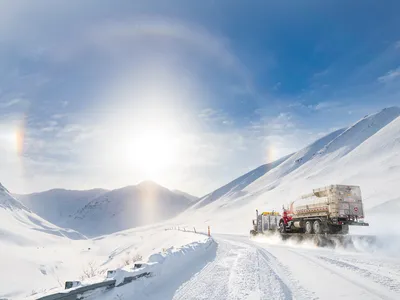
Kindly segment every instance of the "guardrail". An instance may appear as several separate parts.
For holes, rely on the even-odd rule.
[[[110,289],[110,288],[114,288],[116,283],[116,280],[110,280],[102,282],[93,284],[77,288],[68,292],[62,292],[55,294],[50,295],[39,298],[36,299],[39,300],[74,300],[78,299],[78,296],[80,296],[85,293],[91,291],[101,288]],[[67,281],[66,286],[68,283]]]
[[[99,289],[104,289],[106,290],[122,286],[143,277],[149,277],[153,275],[151,272],[144,272],[132,276],[128,276],[124,278],[122,282],[117,285],[116,280],[112,279],[106,280],[102,282],[97,283],[84,286],[79,286],[81,282],[77,281],[67,281],[65,284],[65,290],[62,292],[58,292],[58,293],[40,297],[35,299],[38,300],[80,300],[85,298],[85,293],[87,293]],[[176,230],[186,232],[192,232],[198,234],[206,235],[210,236],[210,226],[208,226],[208,233],[197,231],[195,227],[193,227],[193,231],[186,227],[173,227],[167,228],[164,230]],[[110,277],[117,271],[111,270],[107,272],[107,277]],[[142,267],[143,266],[135,263],[134,269]],[[69,289],[72,291],[65,291]]]
[[[207,233],[205,232],[197,231],[195,227],[183,226],[177,226],[175,227],[170,227],[165,229],[166,231],[169,230],[175,230],[185,232],[191,232],[193,233],[206,235],[211,236],[211,233],[210,226],[207,227]],[[193,228],[193,230],[190,229]]]
[[[102,282],[80,287],[67,292],[62,292],[37,298],[37,300],[71,300],[82,299],[85,293],[96,290],[101,288],[110,289],[122,286],[143,277],[148,277],[152,276],[152,272],[144,272],[139,274],[125,277],[122,282],[116,285],[116,280],[113,279]],[[79,284],[79,282],[71,282],[67,281],[65,285],[66,289],[74,288],[73,287],[75,283]],[[116,271],[108,271],[109,274]]]

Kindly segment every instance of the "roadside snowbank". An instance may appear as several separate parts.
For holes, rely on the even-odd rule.
[[[29,296],[38,296],[63,290],[65,281],[80,281],[86,283],[103,281],[108,270],[113,270],[128,266],[138,259],[146,261],[155,253],[163,252],[167,249],[178,249],[192,243],[205,243],[209,237],[188,232],[170,231],[165,231],[165,227],[155,226],[123,231],[110,235],[88,240],[72,240],[51,235],[51,238],[37,239],[34,245],[11,243],[2,243],[0,235],[0,245],[2,249],[2,255],[0,259],[0,265],[3,270],[12,270],[13,272],[0,272],[1,285],[0,290],[0,298],[14,299],[24,299]]]
[[[117,270],[107,279],[115,279],[117,286],[124,283],[124,278],[136,276],[140,274],[147,273],[152,274],[147,278],[143,278],[113,289],[104,293],[93,294],[89,299],[111,300],[112,299],[166,299],[173,298],[166,295],[172,296],[180,286],[195,274],[205,267],[204,266],[214,258],[216,254],[217,244],[210,238],[204,235],[197,235],[200,240],[180,247],[173,246],[160,252],[152,254],[148,259],[148,261],[136,269],[133,264]],[[192,233],[182,233],[186,235]]]

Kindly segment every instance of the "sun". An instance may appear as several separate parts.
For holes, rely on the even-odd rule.
[[[136,133],[132,138],[132,142],[129,148],[130,163],[144,173],[144,175],[153,178],[158,176],[169,167],[173,165],[177,160],[179,147],[178,146],[178,141],[176,135],[163,128],[147,128],[149,129],[144,129]]]

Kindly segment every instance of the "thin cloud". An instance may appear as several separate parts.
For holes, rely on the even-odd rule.
[[[198,114],[199,118],[207,122],[212,122],[219,123],[225,125],[232,125],[235,123],[234,122],[227,114],[221,110],[216,110],[211,108],[207,108],[205,109],[204,109]]]
[[[317,111],[328,110],[332,109],[337,107],[341,105],[340,104],[339,102],[327,101],[326,102],[322,102],[315,104],[317,105],[312,106],[313,109]]]
[[[400,67],[396,67],[398,68],[391,70],[384,75],[378,78],[378,81],[382,83],[386,83],[390,82],[394,80],[398,77],[400,76]]]
[[[8,108],[12,106],[17,105],[23,102],[24,100],[19,98],[15,98],[8,101],[2,102],[0,104],[0,108]]]

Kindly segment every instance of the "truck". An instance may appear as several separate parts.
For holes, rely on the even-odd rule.
[[[364,212],[361,194],[361,190],[359,186],[345,185],[331,185],[321,188],[313,189],[311,193],[304,195],[293,201],[285,208],[284,206],[282,214],[274,211],[258,213],[256,209],[256,219],[253,220],[253,227],[249,234],[254,235],[265,233],[277,232],[283,235],[289,236],[293,234],[302,235],[346,235],[349,231],[349,226],[370,226],[364,220]]]

